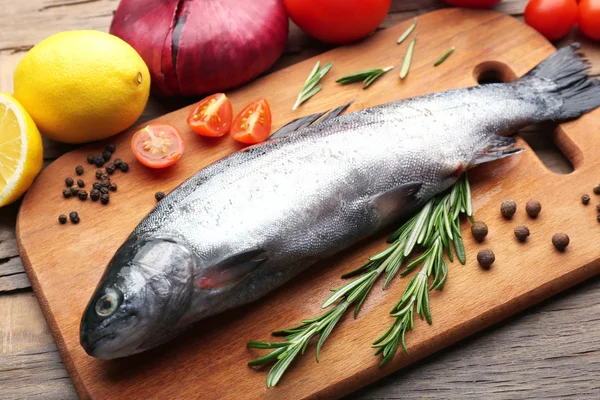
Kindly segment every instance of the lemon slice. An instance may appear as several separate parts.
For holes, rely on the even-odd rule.
[[[28,189],[43,166],[43,148],[40,134],[33,120],[22,106],[10,95],[0,92],[0,206],[14,202]]]

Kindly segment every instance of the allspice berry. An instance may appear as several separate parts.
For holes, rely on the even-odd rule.
[[[555,233],[552,238],[552,242],[556,249],[560,251],[564,251],[569,244],[570,240],[567,234],[561,233]]]
[[[481,267],[485,269],[489,269],[494,262],[495,260],[495,256],[492,250],[488,249],[486,249],[478,252],[477,256],[477,260]]]
[[[588,194],[584,194],[583,196],[582,194],[581,200],[584,205],[585,205],[589,204],[590,200],[590,196]]]
[[[486,237],[488,233],[488,228],[487,226],[484,222],[478,221],[471,225],[471,231],[474,238],[479,242],[483,241],[485,237]]]
[[[528,215],[532,218],[536,218],[541,211],[542,207],[540,202],[533,199],[526,203],[526,211]]]
[[[509,219],[515,214],[517,207],[516,202],[513,200],[504,200],[501,204],[501,212],[504,217],[504,218]]]
[[[514,233],[518,240],[522,242],[525,242],[528,237],[530,236],[530,232],[527,226],[523,225],[520,225],[515,228]]]

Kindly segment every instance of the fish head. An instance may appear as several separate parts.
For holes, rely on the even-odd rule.
[[[132,236],[119,249],[111,260],[82,317],[80,328],[80,343],[89,355],[103,359],[111,359],[135,354],[168,341],[179,333],[176,325],[189,307],[193,290],[193,281],[192,277],[195,260],[191,251],[180,241],[169,238],[153,238],[140,240]]]

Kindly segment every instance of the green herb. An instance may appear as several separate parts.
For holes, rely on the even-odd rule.
[[[416,16],[413,20],[413,22],[402,35],[398,38],[397,43],[397,44],[401,44],[412,32],[415,28],[417,24],[417,18]]]
[[[343,85],[358,82],[363,82],[364,84],[363,89],[365,89],[373,83],[377,79],[385,73],[394,68],[390,66],[383,69],[371,69],[358,72],[344,76],[335,81]]]
[[[410,43],[404,58],[400,73],[400,79],[404,79],[407,75],[408,74],[411,63],[415,45],[416,41],[416,37],[415,36]]]
[[[294,110],[303,103],[309,99],[322,89],[322,85],[318,82],[328,73],[334,63],[330,62],[321,68],[318,60],[313,69],[306,80],[302,89],[298,97],[296,102],[293,107],[293,111]]]
[[[459,217],[462,212],[472,218],[472,211],[469,185],[465,175],[447,193],[436,196],[423,207],[420,212],[410,219],[388,238],[389,246],[384,250],[370,257],[365,264],[344,275],[343,278],[356,277],[335,290],[322,304],[322,308],[333,307],[316,317],[304,320],[297,326],[272,333],[277,336],[285,336],[285,341],[279,342],[252,341],[247,344],[248,348],[271,349],[270,353],[249,362],[248,366],[259,366],[275,363],[267,375],[267,387],[275,386],[291,363],[296,357],[304,353],[311,339],[319,335],[316,347],[316,360],[319,361],[319,355],[324,343],[344,314],[350,307],[354,307],[355,319],[369,292],[384,273],[383,290],[398,273],[403,263],[408,260],[418,247],[424,251],[416,260],[407,265],[400,275],[405,276],[422,264],[421,270],[410,282],[398,306],[393,311],[392,315],[401,319],[400,323],[395,323],[377,343],[381,350],[377,353],[383,353],[385,363],[389,362],[395,353],[401,336],[404,349],[404,335],[407,329],[412,329],[413,305],[419,314],[431,321],[427,290],[442,289],[447,275],[447,270],[443,255],[446,250],[451,261],[453,261],[451,246],[454,245],[455,251],[460,261],[464,264],[465,254],[459,227]],[[428,288],[428,282],[431,275],[434,279]]]
[[[434,67],[438,66],[442,63],[454,52],[455,48],[456,47],[453,47],[447,51],[434,63]]]

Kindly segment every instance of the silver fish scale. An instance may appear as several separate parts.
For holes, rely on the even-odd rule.
[[[456,179],[461,166],[467,168],[477,155],[485,150],[493,136],[507,133],[540,119],[547,113],[531,101],[535,96],[510,85],[488,85],[405,100],[352,113],[246,149],[216,163],[199,172],[163,199],[131,235],[142,237],[174,237],[184,241],[198,258],[197,274],[235,255],[254,249],[262,249],[269,255],[266,264],[246,279],[259,287],[263,279],[268,287],[275,287],[301,270],[297,265],[331,254],[371,234],[390,221],[390,216],[401,210],[380,210],[372,200],[381,194],[411,182],[423,183],[413,204],[398,204],[408,212],[451,185]],[[275,279],[272,274],[295,266],[295,270],[276,274],[281,276]]]

